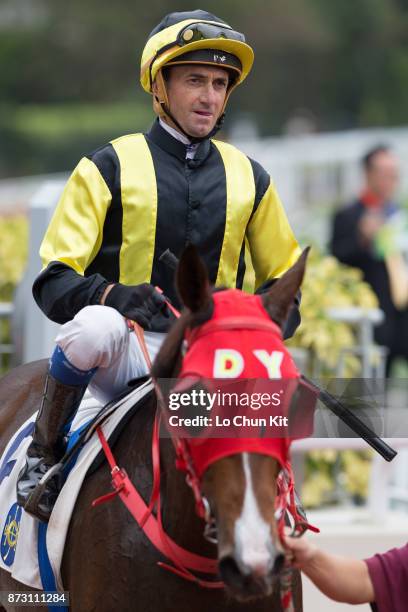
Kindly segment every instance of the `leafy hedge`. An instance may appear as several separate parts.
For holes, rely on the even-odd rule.
[[[28,248],[28,225],[27,218],[22,215],[8,217],[0,217],[0,301],[7,302],[12,300],[14,290],[23,274],[27,258]]]
[[[0,177],[62,172],[69,168],[73,168],[82,156],[109,141],[121,135],[147,129],[153,121],[153,113],[149,105],[123,102],[119,103],[92,104],[24,105],[13,107],[0,104]]]
[[[0,218],[0,302],[8,302],[12,301],[15,288],[22,276],[26,262],[28,249],[28,225],[27,218],[22,215]],[[6,319],[0,319],[0,343],[10,343],[11,334],[9,321]],[[0,355],[0,375],[10,367],[10,355]]]
[[[367,498],[372,456],[372,450],[357,451],[353,450],[347,450],[340,452],[330,449],[309,452],[306,457],[305,478],[301,494],[302,502],[306,508],[312,508],[333,504],[346,496],[356,504],[360,504]],[[339,489],[343,489],[343,493],[339,493]]]
[[[370,286],[363,279],[361,271],[339,263],[337,259],[331,256],[324,255],[317,247],[313,247],[309,255],[305,277],[303,282],[301,307],[302,323],[296,332],[295,337],[287,342],[288,346],[301,347],[309,350],[312,356],[316,357],[322,365],[326,364],[326,373],[333,369],[338,361],[341,351],[356,344],[356,339],[353,327],[349,324],[333,320],[326,311],[332,307],[345,307],[356,306],[369,309],[378,307],[378,301]],[[359,372],[359,361],[352,354],[345,354],[345,361],[346,371],[350,376]]]

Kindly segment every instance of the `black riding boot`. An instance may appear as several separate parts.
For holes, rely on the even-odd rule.
[[[26,463],[18,476],[17,485],[17,502],[29,513],[42,521],[47,522],[62,485],[60,476],[57,474],[49,479],[43,488],[37,486],[41,479],[51,467],[58,463],[64,453],[63,434],[64,425],[72,418],[78,408],[87,386],[69,386],[60,382],[48,373],[46,378],[44,391],[41,406],[36,421],[32,441],[27,450]]]

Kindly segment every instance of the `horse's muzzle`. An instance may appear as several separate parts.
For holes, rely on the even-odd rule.
[[[277,553],[274,558],[271,558],[268,565],[259,566],[251,568],[243,563],[236,554],[231,554],[223,556],[219,562],[219,572],[221,577],[225,584],[227,589],[233,597],[240,601],[246,601],[252,599],[266,597],[272,594],[273,590],[285,561],[285,556],[281,553]]]

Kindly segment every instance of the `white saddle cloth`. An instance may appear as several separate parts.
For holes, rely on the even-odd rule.
[[[26,450],[31,441],[31,435],[27,435],[18,444],[18,437],[36,418],[36,413],[22,425],[9,442],[0,460],[0,568],[11,573],[12,577],[22,583],[38,589],[43,589],[40,575],[37,550],[39,521],[29,515],[16,504],[16,479],[25,462]],[[69,474],[55,505],[48,524],[46,543],[48,555],[58,590],[63,590],[60,571],[67,531],[78,494],[87,471],[100,450],[101,446],[98,436],[95,432],[80,453],[73,468]],[[116,403],[113,413],[103,422],[102,429],[107,439],[126,413],[143,397],[151,391],[153,387],[151,379]],[[71,433],[91,420],[101,409],[101,405],[89,395],[85,395],[71,426]]]

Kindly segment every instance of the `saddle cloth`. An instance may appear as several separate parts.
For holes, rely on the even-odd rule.
[[[80,488],[88,470],[101,449],[99,438],[95,432],[77,456],[76,462],[69,473],[55,505],[47,526],[26,513],[16,502],[16,480],[21,469],[24,465],[26,450],[32,439],[31,435],[37,412],[22,425],[9,442],[0,460],[0,568],[9,572],[15,580],[34,588],[47,590],[41,577],[42,571],[39,560],[44,554],[38,541],[44,540],[55,585],[58,590],[63,590],[60,570],[66,537],[71,517]],[[150,378],[142,385],[136,388],[123,398],[114,403],[110,409],[111,414],[106,419],[101,426],[106,438],[110,438],[126,414],[144,397],[154,388]],[[83,400],[71,425],[70,436],[92,420],[101,409],[101,405],[90,395],[86,395]],[[101,495],[107,492],[101,490]]]

